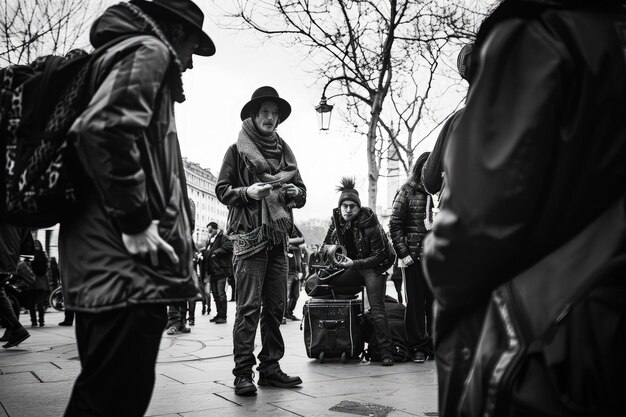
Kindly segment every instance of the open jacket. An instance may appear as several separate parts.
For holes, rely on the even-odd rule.
[[[228,276],[232,276],[233,272],[232,262],[233,252],[233,245],[231,241],[224,236],[223,231],[219,231],[215,237],[214,242],[203,251],[202,267],[201,267],[203,278],[209,275],[213,278],[220,278]]]
[[[344,222],[341,217],[340,209],[337,208],[333,209],[333,216],[323,244],[344,244],[345,240],[344,233],[351,233],[357,252],[356,259],[352,259],[354,263],[351,269],[355,270],[364,269],[373,269],[378,273],[383,272],[389,267],[388,262],[388,257],[383,239],[387,239],[374,211],[367,207],[361,207],[358,218],[354,220],[352,226],[346,231],[342,230]]]
[[[260,181],[247,166],[246,162],[237,149],[237,145],[233,144],[227,149],[216,185],[216,196],[221,203],[227,205],[229,210],[226,231],[227,235],[245,234],[259,228],[262,223],[262,202],[247,197],[246,192],[248,187]],[[287,197],[286,202],[293,224],[293,216],[290,208],[302,208],[306,202],[306,188],[298,170],[290,182],[301,190],[297,197]]]
[[[91,43],[96,47],[116,38],[123,39],[107,50],[94,64],[89,81],[93,94],[87,108],[77,119],[71,129],[80,166],[89,184],[82,192],[76,212],[60,225],[60,263],[67,308],[78,311],[99,312],[145,303],[171,303],[199,296],[192,264],[191,218],[181,157],[174,119],[171,81],[180,71],[173,67],[173,54],[160,39],[150,33],[136,16],[121,4],[109,8],[94,24],[91,31]],[[151,265],[149,257],[130,256],[122,242],[122,233],[133,234],[145,230],[154,219],[158,221],[159,235],[172,246],[180,259],[176,265],[163,253],[159,253],[157,266]]]

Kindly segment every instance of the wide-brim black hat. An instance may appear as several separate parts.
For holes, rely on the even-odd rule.
[[[166,17],[173,15],[177,19],[181,20],[192,28],[196,29],[200,32],[201,36],[199,45],[193,53],[201,56],[211,56],[215,54],[216,50],[215,46],[208,34],[204,32],[202,27],[204,19],[204,15],[201,9],[191,0],[131,0],[131,3],[136,4],[148,13],[152,13]]]
[[[243,106],[240,116],[242,121],[251,116],[251,113],[256,109],[254,108],[266,101],[275,102],[278,106],[280,121],[281,122],[285,121],[289,116],[291,112],[291,106],[287,101],[279,97],[278,92],[273,87],[267,86],[263,86],[254,91],[250,101]]]

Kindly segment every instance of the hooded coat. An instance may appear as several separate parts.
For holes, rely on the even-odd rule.
[[[97,47],[116,38],[121,39],[96,60],[92,69],[90,84],[93,95],[86,109],[77,119],[71,129],[75,142],[75,150],[88,185],[81,192],[76,212],[61,224],[59,244],[66,307],[75,311],[99,312],[145,303],[171,303],[199,296],[196,277],[193,273],[192,258],[191,217],[184,174],[174,118],[171,80],[180,77],[180,68],[175,68],[173,51],[147,28],[146,24],[122,4],[110,8],[92,25],[90,42]],[[172,246],[180,259],[176,265],[163,253],[159,253],[157,266],[152,266],[149,259],[130,255],[122,242],[122,233],[135,234],[146,229],[156,219],[160,236]]]

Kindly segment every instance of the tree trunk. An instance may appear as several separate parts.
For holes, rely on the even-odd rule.
[[[376,149],[376,131],[379,121],[382,108],[382,102],[380,92],[374,96],[371,113],[371,118],[369,122],[367,138],[367,149],[368,171],[368,206],[376,212],[377,188],[380,168],[377,160]]]

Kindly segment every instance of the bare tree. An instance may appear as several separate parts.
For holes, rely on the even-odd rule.
[[[473,36],[475,15],[462,1],[446,3],[440,0],[297,0],[232,0],[236,10],[230,14],[232,21],[231,27],[239,29],[253,29],[304,53],[317,76],[324,95],[345,97],[348,103],[344,118],[366,137],[367,144],[368,182],[368,202],[370,207],[376,207],[377,184],[384,152],[390,142],[402,156],[403,165],[407,171],[413,159],[413,153],[419,141],[413,138],[418,125],[429,115],[431,95],[442,51],[450,41],[459,43]],[[425,71],[428,75],[425,79],[419,75]],[[389,141],[383,141],[382,131]]]
[[[0,4],[0,65],[29,63],[40,55],[56,54],[63,55],[75,46],[79,38],[85,36],[95,15],[100,9],[101,1],[97,0],[3,0]]]

